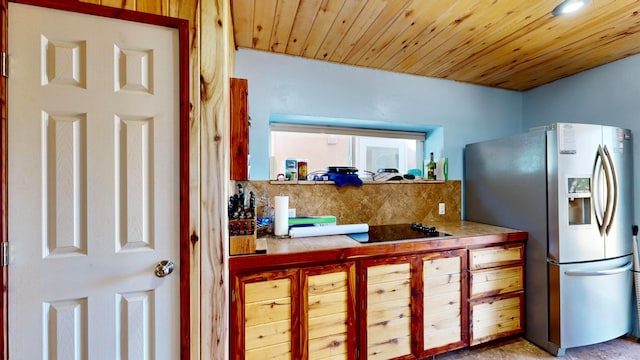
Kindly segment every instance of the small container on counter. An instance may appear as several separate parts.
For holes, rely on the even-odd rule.
[[[285,162],[285,170],[286,180],[297,180],[298,178],[298,161],[295,159],[286,159]]]
[[[308,170],[308,160],[304,159],[300,159],[302,160],[298,160],[298,180],[307,180]]]

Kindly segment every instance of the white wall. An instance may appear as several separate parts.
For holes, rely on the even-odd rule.
[[[380,71],[252,50],[240,49],[236,55],[236,77],[249,79],[249,113],[251,117],[250,141],[251,179],[267,179],[269,172],[269,114],[286,114],[405,123],[420,125],[442,126],[443,143],[440,155],[449,157],[449,179],[462,179],[464,144],[510,135],[522,131],[522,93],[443,80]]]
[[[527,129],[556,122],[577,122],[610,125],[631,129],[634,137],[634,183],[638,183],[640,179],[640,143],[640,60],[640,54],[568,77],[523,93],[523,129]],[[634,202],[636,225],[640,216],[640,189],[636,187],[634,191]]]

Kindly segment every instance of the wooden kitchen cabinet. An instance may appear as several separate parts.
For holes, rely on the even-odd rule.
[[[248,79],[230,78],[230,85],[231,89],[230,94],[230,179],[242,181],[249,179],[249,127],[248,102]]]
[[[475,345],[501,337],[521,333],[524,329],[524,244],[518,243],[507,245],[473,249],[469,249],[469,291],[470,345]]]
[[[299,312],[295,310],[299,307],[299,272],[296,268],[279,271],[270,271],[253,274],[233,276],[232,281],[233,286],[231,296],[231,353],[233,359],[299,359],[299,342],[298,321]]]
[[[418,309],[422,314],[423,324],[420,328],[422,336],[418,344],[420,349],[419,358],[435,355],[467,346],[467,326],[468,322],[467,313],[467,283],[465,275],[467,260],[467,252],[463,249],[448,251],[422,255],[420,261],[422,278],[419,286],[422,290],[422,307]]]
[[[231,287],[230,345],[231,359],[421,359],[523,332],[524,291],[523,270],[526,233],[445,239],[436,241],[394,243],[317,251],[302,253],[236,256],[229,259]]]
[[[231,331],[231,354],[233,359],[354,359],[356,348],[356,332],[355,263],[349,262],[341,264],[263,272],[252,274],[232,274]]]
[[[361,261],[362,275],[361,294],[367,296],[362,299],[361,320],[361,348],[366,350],[366,359],[411,359],[422,358],[464,347],[467,343],[467,309],[465,272],[467,261],[465,248],[447,251],[436,252],[400,257]]]
[[[355,265],[352,261],[345,264],[306,268],[301,269],[301,288],[302,292],[301,301],[302,308],[300,321],[302,359],[355,359],[356,344],[356,282]]]
[[[412,262],[415,257],[395,257],[389,258],[361,261],[362,270],[360,288],[361,299],[360,320],[360,341],[362,352],[360,358],[369,360],[384,359],[413,359],[411,343],[412,337],[412,305],[413,301],[411,292],[412,276]]]

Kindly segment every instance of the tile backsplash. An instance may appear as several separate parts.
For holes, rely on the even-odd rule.
[[[332,215],[336,217],[338,224],[367,223],[371,225],[410,223],[414,221],[423,223],[461,221],[461,180],[450,180],[445,182],[425,183],[396,182],[392,183],[366,183],[359,187],[350,185],[339,187],[333,184],[319,183],[279,183],[268,181],[249,181],[241,182],[247,194],[252,190],[256,195],[257,217],[267,217],[269,205],[273,198],[281,195],[289,197],[289,208],[296,209],[296,216]],[[439,203],[445,203],[445,215],[438,215]],[[238,183],[232,182],[233,187]]]

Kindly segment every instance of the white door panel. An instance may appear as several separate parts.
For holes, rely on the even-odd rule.
[[[9,349],[11,359],[175,359],[179,358],[179,179],[178,30],[11,3],[9,7],[9,55],[11,64],[9,78],[9,236],[11,262],[9,268]],[[177,266],[171,275],[160,279],[155,274],[155,265],[162,260],[172,260]]]

